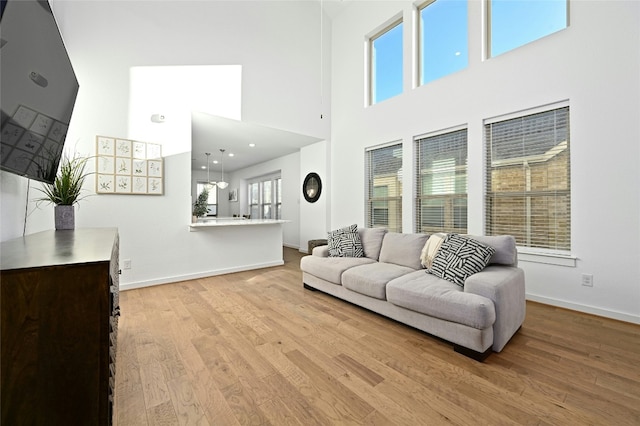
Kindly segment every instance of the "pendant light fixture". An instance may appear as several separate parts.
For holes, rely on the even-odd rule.
[[[217,182],[217,186],[222,189],[223,189],[227,188],[228,184],[228,182],[224,181],[224,155],[225,149],[220,149],[221,155],[221,171],[222,169],[221,176],[221,181]]]
[[[215,182],[211,182],[210,177],[210,169],[209,164],[210,166],[209,156],[212,154],[208,153],[204,153],[207,157],[207,184],[206,182],[205,187],[207,190],[211,190],[214,188],[215,184]]]

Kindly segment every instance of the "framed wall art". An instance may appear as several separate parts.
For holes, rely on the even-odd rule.
[[[96,136],[96,193],[105,194],[163,195],[163,159],[160,144],[143,142],[118,138],[102,136]]]
[[[236,188],[230,190],[228,196],[228,200],[232,202],[237,202],[238,200],[238,189]]]

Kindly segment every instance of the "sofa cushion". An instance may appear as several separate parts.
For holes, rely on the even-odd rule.
[[[430,235],[422,250],[420,258],[422,266],[427,269],[430,269],[434,259],[440,247],[444,241],[447,235],[446,233],[435,233]]]
[[[343,228],[328,232],[328,239],[329,257],[363,257],[363,251],[359,233],[356,224],[353,225]]]
[[[437,253],[433,261],[432,267],[427,271],[430,273],[464,287],[464,282],[467,277],[480,271],[485,268],[491,257],[496,252],[493,247],[484,245],[476,240],[456,234],[448,234]]]
[[[372,297],[383,300],[386,300],[386,284],[391,280],[414,271],[410,268],[389,263],[377,263],[356,266],[345,271],[342,275],[342,285],[347,289]]]
[[[386,296],[388,301],[393,304],[407,309],[441,319],[466,325],[478,329],[484,329],[492,326],[496,318],[494,303],[488,298],[475,294],[464,292],[460,286],[420,270],[395,279],[389,282],[386,287]]]
[[[355,266],[376,262],[374,260],[363,257],[358,258],[346,257],[322,257],[314,255],[309,255],[301,258],[300,265],[301,270],[331,283],[341,285],[341,279],[343,272]]]
[[[510,235],[488,236],[464,235],[494,248],[495,252],[490,259],[489,264],[499,264],[511,266],[517,266],[517,251],[515,237]]]
[[[359,228],[358,231],[360,235],[364,253],[364,256],[374,260],[378,260],[384,236],[387,232],[387,228]]]
[[[380,262],[390,263],[415,269],[422,269],[420,257],[421,252],[428,238],[428,234],[411,234],[388,232],[384,236],[379,259]]]

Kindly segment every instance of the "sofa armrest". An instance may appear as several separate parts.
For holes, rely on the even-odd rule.
[[[328,245],[323,245],[321,246],[317,246],[312,249],[312,255],[322,257],[328,257],[329,254]]]
[[[526,309],[524,271],[518,267],[500,266],[487,266],[483,271],[469,276],[465,282],[464,291],[486,297],[492,300],[495,306],[496,320],[493,327],[494,331],[494,341],[492,349],[499,353],[523,323]]]

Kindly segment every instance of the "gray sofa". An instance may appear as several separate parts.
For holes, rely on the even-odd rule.
[[[453,343],[455,351],[479,360],[484,360],[492,351],[500,352],[523,323],[525,315],[525,292],[524,273],[517,265],[517,252],[514,238],[510,236],[466,236],[495,249],[486,267],[481,271],[467,277],[462,286],[428,273],[421,264],[421,252],[429,236],[425,234],[409,234],[389,232],[382,228],[359,228],[358,232],[364,253],[364,257],[329,257],[328,246],[315,247],[311,255],[304,256],[300,262],[304,287],[311,290],[318,290],[365,308]]]

